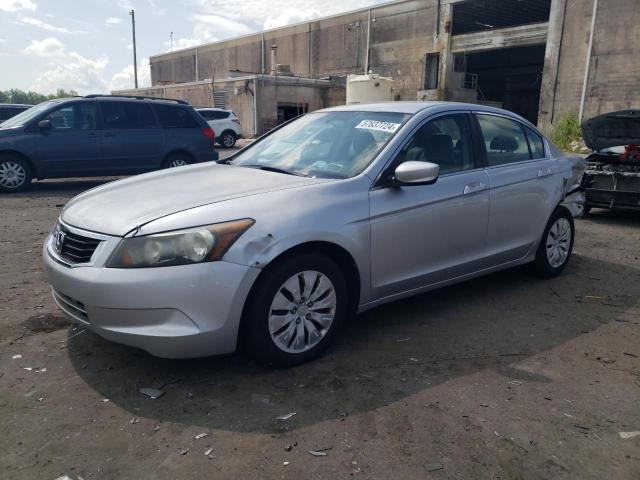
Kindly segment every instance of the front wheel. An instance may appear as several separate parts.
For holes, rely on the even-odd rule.
[[[263,363],[279,366],[290,366],[302,363],[318,356],[328,347],[347,315],[348,309],[347,285],[342,271],[332,259],[324,255],[312,253],[303,253],[282,260],[263,273],[248,300],[240,338],[248,353]]]
[[[24,160],[10,156],[0,157],[0,192],[10,193],[11,192],[18,192],[23,190],[30,184],[32,177],[30,166]]]
[[[551,216],[546,227],[536,254],[536,257],[533,263],[533,267],[536,274],[544,278],[550,278],[559,275],[564,269],[568,263],[571,255],[575,236],[575,228],[573,218],[570,212],[565,208],[557,207]]]

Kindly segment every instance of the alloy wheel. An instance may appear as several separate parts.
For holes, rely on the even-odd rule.
[[[228,133],[223,136],[222,142],[223,146],[227,147],[228,148],[233,147],[235,140],[233,135]]]
[[[9,160],[10,161],[4,161],[0,163],[0,186],[9,189],[19,189],[25,182],[27,177],[27,173],[24,167],[20,164]]]
[[[550,227],[546,241],[546,248],[547,260],[552,268],[558,268],[564,264],[568,257],[571,241],[571,226],[569,222],[566,218],[560,218]]]
[[[324,337],[331,327],[335,318],[337,299],[334,286],[327,276],[317,271],[303,271],[292,276],[277,290],[270,307],[268,325],[272,341],[281,350],[288,353],[299,353],[307,351],[317,345]]]
[[[184,166],[188,165],[188,163],[185,159],[178,158],[171,160],[168,164],[168,168],[170,168]]]

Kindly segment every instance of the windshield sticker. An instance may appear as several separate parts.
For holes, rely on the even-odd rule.
[[[393,133],[400,127],[400,123],[396,123],[380,121],[368,120],[363,120],[354,128],[387,132],[389,133]]]

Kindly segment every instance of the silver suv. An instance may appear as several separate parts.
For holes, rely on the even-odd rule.
[[[55,301],[71,318],[107,339],[139,347],[161,357],[192,357],[233,352],[240,343],[259,360],[289,366],[315,357],[329,345],[348,316],[398,299],[526,263],[543,278],[561,274],[571,256],[575,230],[570,208],[585,163],[579,158],[565,156],[525,119],[502,110],[471,104],[396,102],[381,104],[337,107],[307,114],[275,130],[237,153],[223,164],[203,164],[142,175],[91,189],[68,203],[44,248],[44,258]]]

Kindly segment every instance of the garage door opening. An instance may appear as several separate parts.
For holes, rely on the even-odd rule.
[[[280,124],[295,118],[308,112],[308,104],[304,103],[277,103],[277,123]]]
[[[465,72],[477,75],[478,103],[492,105],[512,111],[522,116],[535,124],[537,121],[543,68],[544,64],[545,46],[534,46],[510,48],[470,54],[460,54],[456,59],[456,65],[462,65]]]

